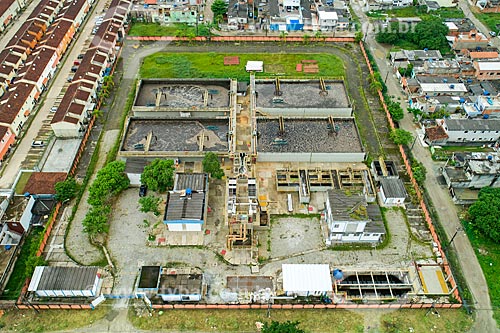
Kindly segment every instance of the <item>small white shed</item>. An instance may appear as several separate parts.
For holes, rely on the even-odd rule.
[[[282,264],[283,282],[283,289],[287,296],[319,296],[333,291],[332,282],[332,278],[328,264]]]
[[[249,72],[263,72],[263,61],[247,61],[246,67],[246,71]]]

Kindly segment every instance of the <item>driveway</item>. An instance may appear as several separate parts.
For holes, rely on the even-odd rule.
[[[476,311],[476,322],[471,332],[497,332],[497,326],[493,316],[487,285],[483,274],[466,274],[471,271],[478,272],[482,271],[473,249],[467,237],[460,233],[455,238],[453,244],[458,256],[462,272],[474,299]],[[460,223],[457,213],[457,209],[446,188],[438,184],[436,179],[439,175],[439,165],[433,162],[429,150],[416,143],[413,148],[413,155],[426,167],[428,174],[424,185],[434,205],[436,212],[449,239],[452,237]],[[365,41],[375,58],[382,76],[388,78],[386,82],[389,91],[393,96],[400,97],[403,102],[408,98],[403,94],[401,88],[395,76],[391,73],[387,75],[390,71],[386,57],[389,50],[375,41],[373,32],[369,31]],[[410,114],[405,112],[405,118],[399,123],[401,127],[411,132],[416,136],[414,123]],[[368,22],[368,19],[359,6],[355,4],[353,8],[362,21]],[[405,102],[401,103],[402,107],[406,111],[407,106]]]

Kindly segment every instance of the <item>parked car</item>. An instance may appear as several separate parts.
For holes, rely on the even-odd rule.
[[[68,76],[67,81],[68,82],[72,82],[73,78],[73,76]]]
[[[199,21],[202,22],[203,22],[204,18],[204,16],[205,15],[201,14],[199,16]]]
[[[146,196],[148,187],[146,186],[148,185],[142,184],[140,187],[139,192],[139,196],[142,197]]]
[[[77,59],[83,59],[85,54],[79,54],[77,57]]]
[[[58,107],[57,106],[53,106],[52,108],[51,106],[50,112],[55,113],[57,111]]]
[[[44,141],[37,140],[33,140],[31,146],[34,147],[44,147],[45,144]]]
[[[494,31],[490,31],[489,34],[494,37],[496,36],[496,32]]]
[[[80,61],[74,61],[73,65],[78,66],[80,65]]]
[[[71,68],[71,72],[75,73],[78,69],[78,66],[74,66]]]

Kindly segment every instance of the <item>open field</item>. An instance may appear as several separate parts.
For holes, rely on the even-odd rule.
[[[472,317],[468,316],[465,311],[460,309],[454,310],[438,310],[437,314],[425,309],[424,308],[419,310],[400,310],[382,315],[380,322],[380,332],[445,332],[449,333],[456,332],[468,332],[472,324]]]
[[[488,285],[489,292],[494,319],[497,321],[497,326],[500,322],[500,281],[498,277],[500,272],[500,244],[489,239],[479,234],[469,227],[468,223],[466,221],[464,225],[468,236],[479,262]]]
[[[265,322],[271,320],[283,322],[288,320],[301,322],[299,326],[307,332],[387,332],[466,332],[470,329],[473,319],[462,310],[439,310],[439,316],[424,309],[420,310],[400,310],[396,311],[372,310],[355,311],[337,310],[271,310],[271,318],[267,318],[267,312],[263,310],[210,310],[206,311],[196,310],[183,311],[175,310],[155,311],[152,317],[146,316],[139,317],[134,314],[132,309],[129,313],[129,319],[136,328],[147,330],[153,330],[182,331],[187,330],[213,332],[255,332],[255,321]]]
[[[474,15],[492,31],[495,31],[497,34],[500,33],[500,29],[498,29],[496,25],[500,23],[500,13],[474,13]]]
[[[340,310],[331,311],[313,310],[271,310],[271,318],[267,318],[267,310],[205,310],[207,311],[193,310],[186,311],[178,310],[166,310],[161,313],[156,310],[152,317],[147,316],[137,317],[131,310],[129,313],[129,320],[135,327],[144,330],[193,331],[216,332],[256,332],[255,321],[265,322],[273,320],[282,322],[287,320],[300,322],[299,327],[304,329],[308,332],[336,333],[337,332],[363,332],[363,317],[357,313]]]
[[[198,29],[196,26],[190,26],[186,24],[175,24],[167,26],[154,23],[141,23],[137,22],[133,23],[128,34],[130,36],[148,36],[155,37],[166,36],[170,36],[187,37],[199,35],[200,36],[208,36],[209,32],[207,27],[202,24],[198,25]]]
[[[378,10],[368,12],[367,15],[372,18],[379,19],[385,18],[384,13],[389,15],[391,17],[419,17],[423,19],[429,19],[434,17],[445,18],[464,18],[464,14],[460,9],[452,8],[442,8],[438,10],[429,12],[427,11],[426,6],[408,6],[410,7],[397,8],[385,11]]]
[[[284,76],[297,77],[328,77],[339,78],[345,75],[344,65],[341,59],[334,55],[324,54],[230,54],[208,53],[186,53],[172,54],[161,52],[149,56],[144,59],[140,72],[141,78],[234,78],[244,81],[248,81],[249,74],[245,70],[245,66],[248,60],[264,61],[264,73],[256,73],[256,77]],[[316,60],[319,67],[319,73],[311,74],[296,71],[296,66],[303,60]],[[231,66],[224,66],[224,56],[239,56],[240,64]]]
[[[104,317],[108,311],[108,307],[102,306],[93,311],[83,310],[46,310],[42,311],[38,314],[32,310],[16,310],[14,309],[5,311],[0,317],[0,332],[41,332],[65,330],[72,330],[76,328],[87,326]]]

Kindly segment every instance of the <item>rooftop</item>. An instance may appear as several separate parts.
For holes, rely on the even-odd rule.
[[[67,178],[67,173],[61,172],[33,172],[27,182],[24,188],[23,192],[25,193],[27,192],[31,194],[55,194],[55,183],[63,181]]]
[[[363,150],[354,119],[334,119],[334,129],[329,129],[329,124],[328,119],[300,119],[288,118],[284,120],[285,132],[280,135],[278,119],[257,119],[258,144],[257,148],[259,152],[286,152],[301,153],[305,152],[328,153],[353,152],[363,152]]]
[[[171,192],[168,194],[164,222],[187,221],[203,221],[204,217],[205,201],[205,193],[199,192],[194,192],[190,195],[183,193],[177,193]]]
[[[141,268],[141,272],[139,277],[138,288],[157,288],[158,286],[158,280],[160,273],[161,266],[142,266]]]
[[[462,131],[466,130],[477,131],[500,131],[500,120],[490,119],[445,119],[445,123],[448,131]]]
[[[332,277],[330,273],[329,265],[325,264],[282,264],[283,280],[283,290],[290,292],[302,292],[306,291],[323,292],[333,291],[332,284]]]
[[[427,138],[431,141],[446,139],[449,137],[448,135],[442,126],[436,126],[432,127],[427,127],[425,130],[425,134]]]
[[[162,274],[160,278],[160,282],[159,287],[158,294],[168,295],[191,294],[202,294],[203,274]]]
[[[29,291],[48,290],[91,290],[95,282],[98,270],[98,267],[63,267],[41,266],[37,266],[34,273],[28,289]]]
[[[175,173],[174,191],[182,191],[188,189],[188,188],[194,191],[201,192],[205,192],[208,178],[208,175],[204,173]]]
[[[405,198],[407,195],[404,185],[401,179],[392,177],[389,178],[385,177],[380,179],[381,186],[383,189],[386,197],[395,198]]]

